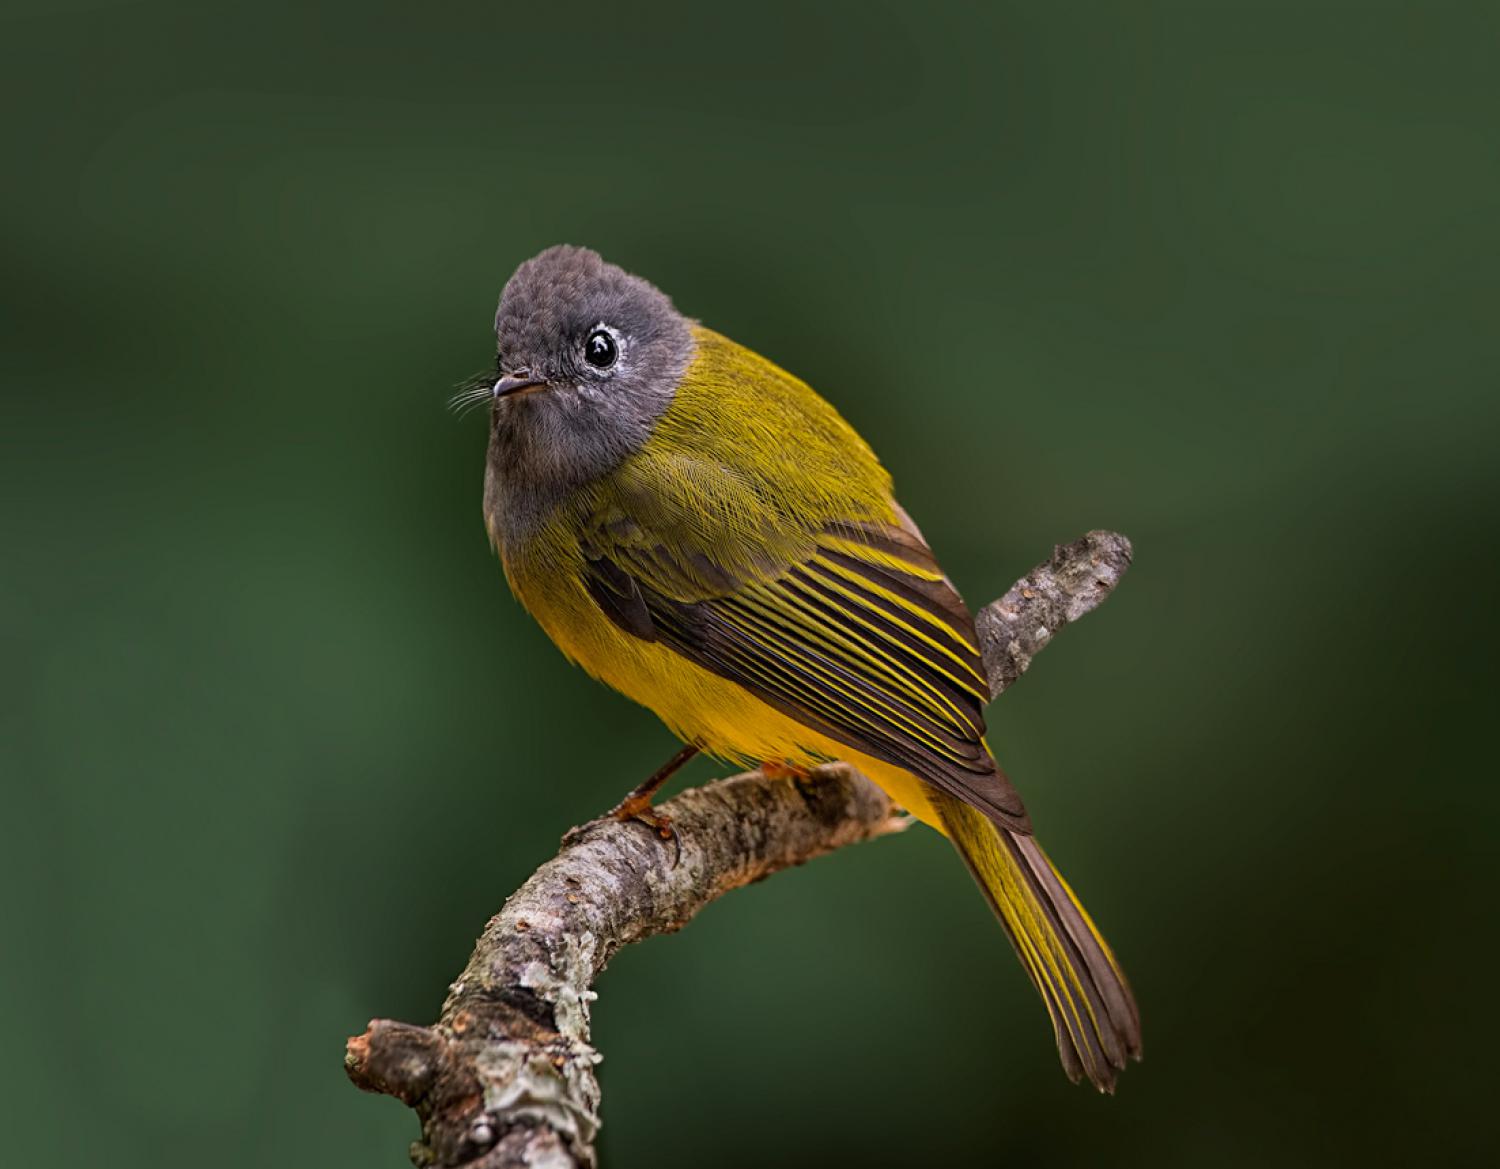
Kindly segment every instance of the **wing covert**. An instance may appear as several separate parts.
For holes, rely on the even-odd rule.
[[[674,551],[618,518],[592,525],[583,545],[589,594],[616,625],[633,636],[662,643],[705,669],[731,680],[821,735],[910,771],[1021,831],[1028,826],[1018,795],[995,765],[983,740],[989,690],[969,613],[913,527],[899,523],[837,522],[812,535],[798,557],[772,563],[729,557],[734,569],[700,549]]]

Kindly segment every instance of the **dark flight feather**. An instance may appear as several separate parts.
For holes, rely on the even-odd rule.
[[[614,546],[603,526],[584,545],[587,590],[609,619],[632,636],[663,643],[694,663],[734,682],[823,736],[905,769],[1019,832],[1030,830],[1019,796],[995,765],[984,743],[983,707],[990,696],[969,613],[920,540],[902,529],[865,524],[833,525],[808,559],[769,578],[742,580],[698,551],[690,564],[676,564],[665,547]],[[682,579],[711,583],[717,596],[685,598],[671,595]]]

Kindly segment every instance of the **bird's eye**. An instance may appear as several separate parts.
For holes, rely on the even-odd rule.
[[[586,340],[584,347],[585,360],[594,368],[602,370],[609,369],[617,362],[619,355],[618,347],[615,339],[609,331],[603,328],[598,328],[593,331]]]

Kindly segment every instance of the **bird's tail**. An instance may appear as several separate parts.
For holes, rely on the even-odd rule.
[[[1050,1013],[1064,1070],[1075,1083],[1085,1074],[1100,1091],[1112,1092],[1116,1076],[1130,1058],[1141,1058],[1140,1016],[1129,987],[1112,952],[1074,894],[1033,837],[995,825],[983,813],[943,793],[929,790],[946,830],[994,909]]]

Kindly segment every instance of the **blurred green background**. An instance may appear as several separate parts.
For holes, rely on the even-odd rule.
[[[1147,1058],[1108,1100],[1066,1084],[1040,1007],[956,858],[926,831],[855,849],[725,899],[681,934],[626,951],[599,988],[608,1165],[1307,1165],[1481,1161],[1487,1132],[1497,813],[1492,722],[1497,475],[1498,10],[1486,4],[827,5],[178,4],[12,3],[0,24],[6,181],[0,191],[3,488],[0,1109],[9,1164],[404,1166],[414,1118],[345,1082],[341,1045],[374,1015],[428,1022],[487,917],[572,825],[605,808],[674,749],[655,718],[572,671],[510,599],[478,515],[485,423],[444,411],[453,383],[491,363],[493,302],[513,265],[554,241],[586,243],[662,285],[683,309],[805,376],[865,432],[970,602],[985,603],[1060,541],[1106,525],[1135,539],[1137,565],[1106,609],[1060,639],[993,712],[993,741],[1057,858],[1115,942],[1144,1004]]]

